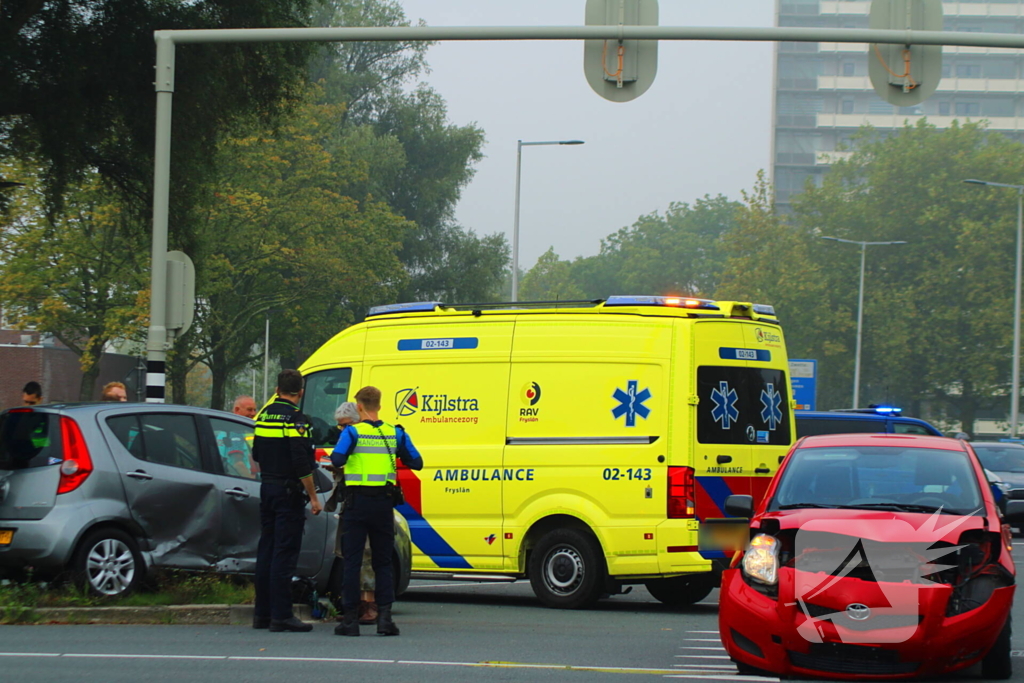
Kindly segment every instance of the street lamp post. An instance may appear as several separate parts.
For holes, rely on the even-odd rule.
[[[973,179],[966,179],[965,183],[995,187],[1015,189],[1018,194],[1017,229],[1015,268],[1013,342],[1012,364],[1010,432],[1012,438],[1017,438],[1020,396],[1020,378],[1021,296],[1022,274],[1022,234],[1024,234],[1024,185],[1009,184]]]
[[[857,330],[853,387],[853,408],[859,407],[859,397],[862,339],[866,256],[866,246],[887,246],[908,244],[904,241],[858,241],[826,236],[821,236],[822,239],[844,243],[861,245],[861,257],[858,307]]]
[[[515,205],[513,239],[512,287],[511,298],[512,302],[518,301],[518,266],[519,244],[520,198],[522,155],[522,147],[527,146],[568,145],[581,145],[585,142],[581,140],[543,141],[525,142],[519,139],[517,147],[517,160],[515,194]]]

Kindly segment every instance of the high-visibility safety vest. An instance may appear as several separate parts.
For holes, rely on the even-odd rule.
[[[356,446],[345,464],[345,481],[347,485],[371,486],[383,486],[389,483],[396,483],[397,479],[396,471],[397,431],[394,426],[384,423],[379,428],[364,422],[353,425],[358,435]]]

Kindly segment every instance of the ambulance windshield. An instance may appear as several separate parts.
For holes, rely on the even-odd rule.
[[[313,442],[318,446],[326,445],[330,440],[328,433],[331,427],[337,424],[334,415],[339,405],[349,399],[351,374],[351,368],[337,368],[308,374],[305,378],[305,389],[300,410],[313,422]]]
[[[701,366],[697,372],[697,392],[699,396],[697,426],[698,442],[706,444],[790,445],[790,411],[787,375],[781,370],[730,366]]]

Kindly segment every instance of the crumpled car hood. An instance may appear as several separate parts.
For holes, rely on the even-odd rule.
[[[876,511],[829,509],[802,509],[766,513],[761,518],[762,525],[768,519],[778,521],[780,529],[803,530],[846,535],[879,542],[897,543],[946,542],[953,544],[957,542],[962,532],[971,529],[985,528],[987,518],[980,516],[963,516],[947,514],[912,513],[888,511]]]

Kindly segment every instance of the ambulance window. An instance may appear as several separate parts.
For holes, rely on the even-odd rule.
[[[313,373],[306,375],[304,395],[302,401],[301,410],[313,423],[313,440],[319,446],[328,444],[328,430],[337,424],[334,415],[339,405],[349,400],[351,376],[352,372],[351,368],[337,368]]]
[[[790,445],[790,414],[787,376],[782,370],[738,367],[705,366],[697,369],[698,406],[697,433],[699,443],[710,444]]]

